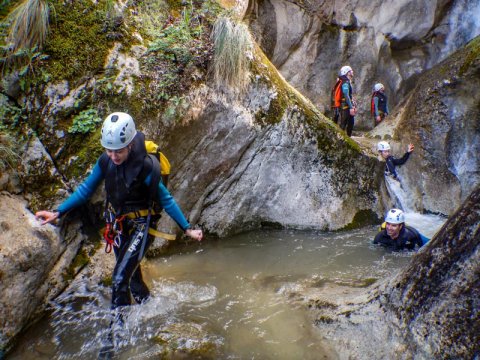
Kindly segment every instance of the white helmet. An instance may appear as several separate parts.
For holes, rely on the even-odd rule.
[[[121,112],[116,112],[107,116],[103,124],[101,132],[101,145],[105,148],[111,150],[119,150],[129,145],[137,133],[133,119],[129,114]]]
[[[348,72],[353,71],[351,67],[349,66],[344,66],[340,69],[340,73],[338,73],[342,76],[346,75]]]
[[[378,151],[386,151],[391,149],[391,148],[388,142],[384,141],[380,141],[377,145],[377,146]]]
[[[388,211],[385,218],[385,222],[393,224],[400,224],[405,222],[405,216],[403,211],[399,209],[392,209]]]
[[[375,92],[377,92],[383,89],[384,89],[384,85],[380,83],[378,83],[374,85],[373,90]]]

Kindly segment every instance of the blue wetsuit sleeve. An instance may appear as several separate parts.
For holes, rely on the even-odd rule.
[[[85,204],[88,200],[93,194],[104,177],[100,167],[97,161],[91,173],[83,183],[81,183],[75,191],[56,209],[60,214],[60,216],[73,209],[81,205]]]
[[[345,100],[347,104],[350,109],[354,107],[353,106],[350,96],[349,91],[350,93],[350,88],[348,83],[343,83],[342,86],[342,92],[344,96]]]
[[[386,109],[385,107],[386,113],[387,114],[389,114],[388,101],[385,105]]]
[[[166,212],[177,224],[184,232],[191,227],[188,221],[185,217],[183,213],[171,194],[169,192],[163,184],[160,180],[157,193],[157,201],[160,205]],[[150,174],[145,180],[145,182],[148,186],[150,184],[151,176]]]
[[[379,115],[378,112],[378,98],[376,95],[374,98],[374,115],[375,117]]]
[[[430,241],[430,239],[423,235],[424,234],[419,233],[422,244],[423,245],[419,245],[421,246],[424,245]]]

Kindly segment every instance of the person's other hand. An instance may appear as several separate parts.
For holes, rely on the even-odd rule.
[[[199,229],[197,230],[191,229],[187,229],[185,232],[185,234],[193,239],[198,240],[196,241],[201,241],[203,237],[203,231]]]
[[[350,111],[350,116],[355,116],[356,112],[356,109],[354,108],[350,108],[349,113]]]
[[[48,223],[51,223],[56,220],[59,216],[59,212],[55,212],[42,210],[35,213],[36,220],[37,219],[42,219],[41,225],[44,225]]]
[[[377,123],[380,123],[381,121],[381,116],[379,115],[377,115],[376,118],[375,117]]]
[[[408,147],[408,148],[407,152],[409,153],[413,152],[414,148],[414,145],[413,144],[409,144]]]

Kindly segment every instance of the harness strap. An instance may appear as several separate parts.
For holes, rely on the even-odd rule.
[[[149,234],[154,236],[160,238],[170,241],[172,241],[176,240],[176,235],[174,234],[170,234],[158,231],[158,230],[151,228],[149,228],[148,231]]]
[[[176,240],[176,235],[162,232],[159,231],[150,227],[149,226],[148,233],[151,235],[171,241]],[[135,211],[125,214],[124,216],[129,219],[135,219],[135,218],[148,216],[149,209],[142,209],[140,210]],[[150,215],[154,215],[158,214],[158,212],[154,212]]]
[[[147,212],[147,217],[145,225],[146,226],[140,251],[138,255],[138,262],[140,263],[144,255],[145,248],[147,241],[148,235],[150,231],[150,224],[154,202],[156,201],[161,174],[160,164],[158,160],[154,156],[149,154],[148,156],[152,162],[152,176],[150,180],[149,199],[149,206]]]
[[[123,215],[129,219],[135,219],[140,217],[144,217],[148,216],[149,212],[149,209],[143,209],[139,210],[133,211]],[[160,213],[152,211],[151,215],[156,215]]]

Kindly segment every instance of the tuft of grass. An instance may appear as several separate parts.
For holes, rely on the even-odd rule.
[[[250,81],[249,66],[249,54],[252,54],[253,41],[247,26],[243,23],[234,21],[228,17],[223,16],[218,18],[213,27],[211,37],[214,44],[214,53],[213,68],[214,80],[217,86],[227,86],[242,91],[247,87]]]
[[[20,71],[20,76],[24,76],[29,70],[33,71],[33,63],[47,58],[41,54],[40,50],[46,41],[49,27],[49,17],[50,9],[46,0],[25,0],[14,8],[2,24],[3,25],[0,34],[5,36],[5,40],[0,49],[0,65],[2,71],[14,69],[18,67],[23,67]],[[43,56],[40,60],[39,55]]]
[[[50,11],[48,3],[44,0],[25,0],[11,12],[12,20],[8,37],[7,42],[12,44],[11,52],[15,52],[20,49],[31,48],[41,48],[45,42],[48,34],[49,24],[49,15]]]
[[[20,158],[18,154],[18,150],[14,141],[10,136],[6,135],[0,134],[0,169],[2,172],[9,168],[15,170],[19,162]]]

